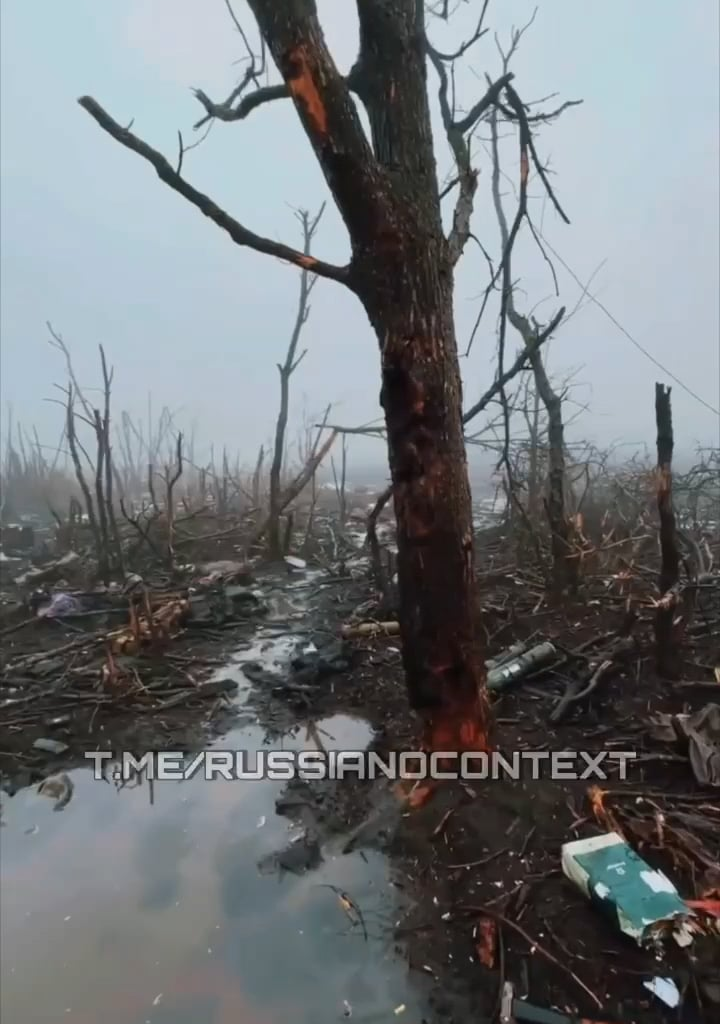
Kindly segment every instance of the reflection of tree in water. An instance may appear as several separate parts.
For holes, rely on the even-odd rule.
[[[227,918],[247,918],[254,915],[262,916],[267,909],[271,894],[261,884],[254,866],[260,840],[254,835],[244,835],[218,847],[214,858],[215,868],[220,878],[219,902],[223,912]]]
[[[173,821],[155,820],[143,830],[137,844],[135,857],[142,880],[140,907],[144,909],[166,909],[179,901],[181,886],[180,862],[189,854],[192,845],[187,833],[190,805],[182,805],[173,814]],[[182,818],[177,821],[178,811]]]

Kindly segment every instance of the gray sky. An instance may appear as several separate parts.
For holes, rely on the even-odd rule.
[[[221,101],[237,82],[243,48],[221,0],[77,0],[63,4],[4,0],[2,7],[2,308],[2,399],[50,445],[60,435],[61,411],[45,400],[63,377],[62,358],[46,344],[48,319],[71,345],[81,383],[98,384],[97,346],[101,341],[116,369],[115,405],[143,418],[149,390],[157,407],[169,404],[186,430],[196,420],[199,438],[239,449],[249,461],[273,428],[278,370],[294,315],[299,274],[285,265],[237,246],[159,180],[148,165],[106,136],[74,100],[89,92],[117,119],[173,158],[178,127],[189,141],[200,110],[189,89],[197,85]],[[602,4],[544,0],[514,62],[517,89],[526,102],[557,92],[559,99],[585,99],[539,136],[538,148],[557,174],[553,181],[572,223],[568,228],[538,200],[533,213],[550,243],[583,281],[605,260],[590,289],[641,344],[712,406],[720,405],[719,321],[718,6],[715,0],[606,0]],[[242,123],[216,124],[204,144],[186,156],[184,175],[250,228],[293,244],[299,242],[292,207],[317,208],[328,192],[289,101],[261,108]],[[653,383],[664,376],[592,305],[585,306],[556,338],[549,362],[558,375],[579,367],[577,399],[592,402],[577,431],[601,441],[653,442]],[[356,425],[380,415],[377,345],[359,303],[339,286],[320,281],[304,341],[310,350],[294,379],[294,422],[335,402],[335,421]],[[513,271],[522,280],[517,302],[548,318],[557,305],[547,268],[536,250],[524,244]],[[471,246],[457,276],[458,344],[464,350],[488,276],[485,259]],[[357,52],[356,22],[352,0],[320,0],[319,9],[338,64],[347,70]],[[718,418],[675,385],[673,392],[678,447],[718,441]],[[468,405],[493,379],[494,319],[489,315],[463,368]],[[481,92],[484,74],[498,75],[499,59],[491,33],[475,47],[470,67],[459,77],[459,99],[467,108]],[[474,230],[487,249],[498,252],[498,234],[490,203],[488,157],[477,142],[480,181]],[[342,224],[330,201],[314,251],[330,261],[345,262],[349,248]],[[534,3],[494,0],[488,22],[503,38],[532,14]],[[475,16],[480,3],[464,6],[453,31],[433,25],[433,38],[446,50]],[[581,290],[558,265],[562,302],[572,309]],[[383,455],[377,442],[352,443],[357,459]],[[445,146],[438,145],[441,176],[451,167]],[[235,10],[251,30],[253,21],[242,0]],[[514,181],[518,171],[508,156],[505,167]]]

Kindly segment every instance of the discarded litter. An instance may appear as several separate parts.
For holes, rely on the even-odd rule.
[[[649,981],[643,982],[644,987],[669,1007],[674,1009],[679,1005],[680,999],[680,992],[672,979],[668,978],[655,977]]]
[[[199,567],[201,577],[198,582],[204,586],[222,581],[226,583],[252,583],[252,572],[246,563],[230,560],[219,560],[206,563]]]
[[[294,570],[299,572],[307,568],[307,564],[304,560],[294,556],[285,556],[284,560],[290,571]]]
[[[491,969],[495,966],[495,955],[497,940],[497,925],[494,919],[486,916],[481,918],[475,931],[475,945],[479,960],[482,965]]]
[[[61,811],[70,801],[72,797],[74,789],[73,782],[65,772],[58,775],[46,778],[38,787],[38,794],[49,798],[55,800],[53,811]]]
[[[126,575],[122,591],[123,594],[129,594],[141,587],[143,584],[142,576],[137,573],[131,573]]]
[[[43,604],[38,608],[37,615],[40,618],[61,618],[76,615],[82,611],[82,605],[79,599],[68,593],[60,592],[52,595],[47,603]]]
[[[39,738],[34,741],[33,745],[34,749],[42,751],[51,754],[60,755],[66,752],[69,748],[68,744],[56,740],[44,738]]]
[[[544,642],[522,653],[517,652],[523,645],[516,645],[508,650],[503,656],[488,663],[487,687],[491,690],[501,690],[534,671],[546,666],[557,658],[557,650],[551,642]]]
[[[687,924],[694,914],[680,897],[673,883],[661,872],[653,869],[616,833],[612,833],[571,842],[562,845],[561,858],[563,872],[590,900],[616,921],[620,930],[640,946],[659,939],[669,931],[679,946],[689,945],[694,937]]]
[[[682,751],[687,753],[696,780],[702,785],[720,787],[720,704],[710,703],[692,714],[657,714],[651,718],[651,735],[655,740],[676,744]]]

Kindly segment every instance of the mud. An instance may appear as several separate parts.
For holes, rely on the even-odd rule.
[[[68,757],[37,757],[6,772],[2,811],[2,1019],[5,1024],[96,1024],[205,1024],[357,1021],[461,1024],[496,1019],[502,982],[509,980],[535,1004],[571,1009],[593,1019],[644,1023],[694,1018],[690,1002],[679,1018],[642,987],[663,969],[652,955],[633,947],[559,874],[561,843],[596,831],[586,803],[586,782],[497,782],[445,786],[425,808],[408,814],[388,784],[347,779],[339,782],[202,781],[125,785],[94,781],[78,754],[87,739],[76,733]],[[334,580],[319,572],[262,581],[272,611],[266,619],[205,645],[204,655],[221,661],[212,672],[239,684],[231,704],[210,715],[175,711],[144,725],[106,724],[101,745],[192,750],[208,742],[220,749],[408,749],[417,728],[407,711],[397,642],[391,638],[355,644],[351,657],[337,647],[340,623],[368,595],[364,580]],[[683,701],[643,663],[611,680],[584,709],[553,729],[547,723],[558,690],[543,681],[521,685],[496,701],[500,749],[632,749],[646,754],[619,789],[684,793],[701,800],[688,766],[647,747],[647,709],[677,710]],[[521,636],[572,637],[573,644],[618,624],[606,609],[583,605],[520,622],[500,608],[486,610],[491,655]],[[492,967],[479,962],[477,927],[482,915],[500,913],[497,950]],[[60,810],[36,785],[44,776],[61,771],[72,781],[72,797]],[[321,654],[330,649],[330,671],[317,671]]]

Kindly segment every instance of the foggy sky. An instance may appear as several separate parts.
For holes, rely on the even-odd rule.
[[[192,142],[192,125],[203,112],[189,90],[198,86],[223,101],[242,73],[243,48],[221,0],[75,0],[71,3],[3,0],[1,33],[2,401],[49,445],[58,443],[63,412],[47,400],[64,377],[62,359],[46,342],[48,319],[70,344],[81,383],[98,385],[97,344],[102,343],[115,369],[114,407],[145,418],[148,391],[157,409],[167,403],[187,431],[196,422],[199,440],[241,450],[247,461],[272,432],[278,389],[276,362],[282,360],[296,309],[298,271],[247,249],[242,249],[158,179],[151,167],[107,136],[75,102],[81,94],[91,94],[117,119],[174,160],[179,127]],[[712,406],[720,406],[719,315],[718,5],[714,0],[607,0],[600,4],[544,0],[514,62],[517,89],[525,102],[556,93],[548,107],[567,99],[585,99],[537,138],[541,158],[551,158],[553,184],[572,223],[568,227],[538,198],[532,212],[548,241],[583,282],[605,260],[590,289],[640,343]],[[329,203],[313,248],[322,259],[342,263],[349,257],[347,236],[289,100],[259,108],[245,122],[215,124],[206,142],[186,156],[183,174],[252,230],[294,244],[301,242],[292,209]],[[550,366],[558,376],[577,369],[575,400],[592,404],[573,430],[600,441],[654,442],[654,380],[670,382],[590,303],[559,332],[550,349]],[[333,282],[319,281],[302,346],[310,349],[293,380],[293,432],[305,412],[311,421],[331,401],[334,421],[353,426],[380,416],[377,345],[358,300]],[[548,267],[532,244],[524,241],[514,264],[518,306],[548,320],[561,302],[573,309],[581,289],[558,264],[561,296],[556,300]],[[487,263],[471,241],[456,278],[458,346],[464,351],[488,278]],[[347,71],[358,51],[355,6],[351,0],[321,0],[318,8],[339,67]],[[677,386],[672,387],[677,445],[718,442],[718,419]],[[463,368],[466,405],[489,385],[494,371],[496,310],[491,311]],[[484,75],[498,76],[501,63],[491,33],[479,43],[459,80],[459,100],[466,109],[484,90]],[[473,228],[487,250],[498,253],[498,232],[489,197],[489,158],[478,140],[479,186]],[[525,23],[535,6],[523,0],[493,0],[487,22],[506,43],[511,25]],[[438,48],[449,50],[478,15],[475,1],[462,8],[453,30],[431,24]],[[352,440],[351,458],[383,460],[382,442]],[[515,143],[505,143],[509,216],[517,173]],[[437,130],[440,178],[452,169],[447,149]],[[234,9],[254,34],[254,24],[242,0]],[[538,180],[531,179],[531,195],[541,196]],[[438,85],[429,69],[431,99]]]

